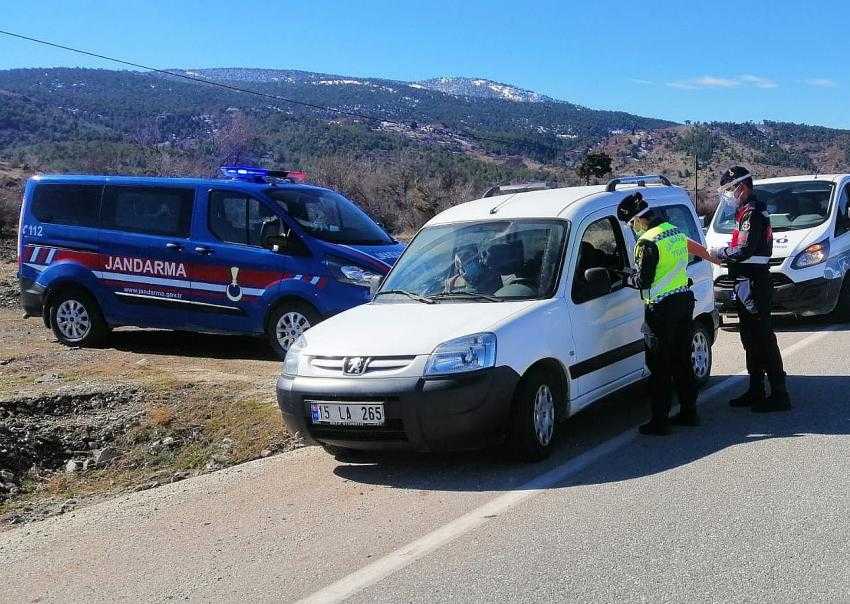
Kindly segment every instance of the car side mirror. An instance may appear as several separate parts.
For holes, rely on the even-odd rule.
[[[588,287],[588,293],[591,298],[597,298],[609,294],[612,290],[611,276],[608,269],[598,267],[585,270],[584,277]]]

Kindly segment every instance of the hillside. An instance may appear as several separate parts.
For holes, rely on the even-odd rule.
[[[212,174],[220,161],[252,161],[307,169],[315,181],[338,188],[356,199],[396,231],[409,231],[440,209],[476,196],[494,183],[538,179],[575,184],[575,167],[589,150],[602,150],[614,157],[614,173],[662,173],[689,187],[693,187],[693,153],[701,156],[701,195],[708,204],[720,170],[731,162],[744,162],[763,175],[847,170],[850,132],[812,126],[779,123],[678,125],[669,121],[583,107],[506,84],[481,79],[447,78],[410,82],[285,70],[221,68],[183,70],[190,77],[248,88],[262,95],[246,94],[168,76],[136,72],[86,69],[25,69],[0,71],[0,162],[23,174],[35,171],[71,171],[148,174]],[[295,105],[263,94],[295,100]]]

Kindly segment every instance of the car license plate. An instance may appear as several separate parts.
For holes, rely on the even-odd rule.
[[[314,424],[366,426],[381,426],[385,424],[384,407],[382,403],[344,403],[313,401],[307,401],[310,407],[311,419]]]

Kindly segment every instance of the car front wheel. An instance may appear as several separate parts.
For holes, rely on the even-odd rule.
[[[92,296],[81,290],[67,290],[57,294],[50,307],[50,324],[56,338],[65,346],[84,347],[96,346],[101,343],[108,331],[108,327],[102,317],[99,307]]]
[[[711,335],[705,325],[701,323],[697,323],[694,328],[691,340],[691,359],[694,378],[699,388],[703,387],[708,383],[711,373],[713,359],[712,354]]]
[[[527,461],[538,461],[546,458],[551,452],[556,430],[556,413],[558,386],[557,381],[546,370],[536,370],[526,376],[518,387],[513,403],[509,436],[509,445],[515,457]]]

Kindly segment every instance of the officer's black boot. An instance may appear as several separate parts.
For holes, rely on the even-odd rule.
[[[653,435],[660,436],[667,435],[671,433],[669,422],[667,419],[661,420],[654,418],[639,427],[639,433],[646,435]]]
[[[782,375],[775,378],[771,377],[771,395],[764,400],[761,404],[754,404],[751,411],[759,413],[786,411],[791,409],[791,403],[785,380],[784,372]]]
[[[763,376],[750,376],[750,382],[748,390],[740,396],[729,401],[730,406],[738,408],[743,407],[747,407],[764,404],[765,399],[764,380]]]
[[[700,418],[695,405],[683,405],[678,413],[671,418],[671,423],[675,425],[696,427],[701,424]]]

